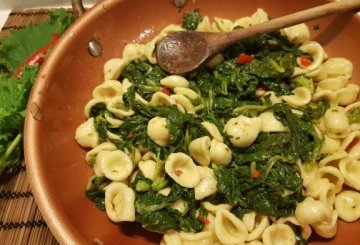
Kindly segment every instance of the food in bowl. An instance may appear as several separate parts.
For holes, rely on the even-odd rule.
[[[185,14],[182,25],[171,24],[147,44],[130,43],[124,49],[122,57],[109,60],[104,67],[104,81],[93,90],[93,97],[85,107],[86,121],[77,128],[75,137],[80,146],[91,148],[85,159],[94,170],[94,176],[90,178],[86,192],[90,200],[114,222],[134,221],[151,231],[164,233],[162,244],[175,244],[183,242],[201,243],[240,244],[247,242],[252,244],[305,243],[313,232],[326,239],[335,236],[338,217],[350,223],[360,218],[359,203],[358,161],[360,110],[357,100],[359,86],[349,83],[353,69],[351,61],[337,57],[328,57],[323,47],[317,42],[310,40],[308,27],[304,24],[257,36],[231,46],[194,72],[183,76],[167,74],[158,67],[153,53],[157,42],[169,33],[186,29],[201,31],[228,31],[267,21],[269,16],[261,8],[251,16],[232,21],[217,17],[212,21],[197,10]]]

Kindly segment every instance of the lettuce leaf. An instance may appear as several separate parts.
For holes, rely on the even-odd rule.
[[[5,169],[14,165],[21,159],[22,147],[21,141],[22,139],[22,131],[28,97],[34,80],[38,70],[38,67],[26,67],[23,71],[22,77],[18,79],[14,79],[4,74],[0,74],[0,176]]]
[[[64,10],[60,9],[52,12],[47,20],[39,24],[32,24],[21,30],[12,30],[10,36],[0,38],[0,176],[8,168],[18,163],[22,157],[22,144],[23,126],[28,98],[34,81],[39,68],[38,66],[24,67],[20,78],[15,78],[11,76],[25,60],[35,52],[49,42],[53,37],[54,33],[60,34],[64,32],[69,25],[73,22],[74,18]]]
[[[49,18],[44,22],[37,24],[31,24],[25,28],[20,30],[13,30],[10,37],[4,37],[0,38],[0,67],[1,67],[11,73],[15,72],[22,63],[37,50],[47,44],[52,38],[54,33],[61,35],[74,20],[74,18],[62,9],[53,11],[49,14]]]

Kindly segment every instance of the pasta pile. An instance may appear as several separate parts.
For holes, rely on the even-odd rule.
[[[275,217],[263,215],[253,211],[246,213],[241,218],[232,213],[232,205],[228,203],[216,204],[203,200],[217,192],[218,182],[214,172],[216,166],[228,166],[233,160],[233,148],[241,149],[251,146],[262,133],[288,132],[289,128],[281,122],[271,110],[265,110],[255,117],[240,115],[225,122],[222,130],[211,121],[202,121],[201,124],[207,135],[189,141],[187,152],[172,152],[166,159],[162,159],[164,175],[179,186],[193,190],[195,200],[200,203],[207,213],[206,217],[196,214],[204,224],[203,229],[197,233],[172,230],[165,230],[161,244],[248,244],[257,245],[296,244],[297,236],[295,230],[299,230],[302,238],[308,240],[313,231],[322,237],[329,238],[336,236],[338,218],[351,223],[360,218],[360,145],[360,124],[352,122],[348,119],[348,114],[360,107],[358,100],[359,86],[349,83],[353,69],[352,63],[344,58],[329,58],[320,43],[310,40],[309,31],[305,23],[281,30],[288,40],[313,59],[307,66],[298,58],[292,77],[302,76],[313,79],[314,87],[297,86],[290,94],[278,96],[274,91],[258,88],[255,96],[261,100],[268,100],[271,105],[284,103],[290,106],[294,114],[302,115],[301,108],[312,103],[328,102],[330,106],[314,125],[316,132],[322,143],[319,151],[322,157],[315,163],[304,164],[300,158],[294,164],[301,174],[304,200],[297,204],[294,214],[288,217]],[[95,177],[104,177],[108,180],[102,188],[105,193],[105,209],[108,216],[113,222],[137,221],[135,202],[137,198],[136,193],[131,185],[140,171],[145,178],[152,180],[157,170],[159,156],[154,152],[139,145],[135,149],[121,148],[114,143],[122,137],[111,131],[105,131],[106,140],[100,141],[101,134],[96,117],[92,117],[92,112],[99,104],[106,105],[101,109],[107,111],[105,123],[113,128],[119,127],[129,118],[136,116],[136,111],[126,105],[124,95],[134,84],[127,79],[117,80],[131,61],[145,57],[152,64],[156,65],[156,59],[153,55],[156,43],[168,34],[183,29],[180,25],[169,25],[147,44],[129,43],[124,49],[122,57],[109,60],[104,66],[104,81],[93,90],[93,97],[85,107],[86,121],[80,125],[76,131],[76,140],[82,147],[91,148],[86,157],[87,162],[93,166]],[[192,103],[200,96],[192,89],[188,78],[176,75],[166,75],[159,83],[171,93],[161,91],[153,92],[149,100],[135,92],[135,100],[142,104],[163,107],[175,106],[182,113],[196,115],[202,108]],[[245,27],[267,21],[269,16],[260,9],[251,16],[232,21],[222,18],[215,18],[212,23],[205,15],[196,31],[226,32],[238,27]],[[168,117],[164,116],[157,116],[150,119],[144,132],[156,144],[161,147],[169,147],[171,140]],[[185,213],[188,205],[180,198],[170,206],[181,213]],[[210,69],[223,62],[224,58],[220,53],[206,65]],[[168,196],[171,191],[169,186],[157,191],[158,195]],[[95,178],[91,177],[89,186]],[[225,134],[230,141],[224,139]]]

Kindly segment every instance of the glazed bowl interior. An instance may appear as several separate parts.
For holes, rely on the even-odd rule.
[[[327,2],[319,0],[308,1],[300,0],[293,1],[281,0],[254,0],[250,1],[230,0],[201,0],[189,1],[185,8],[179,9],[174,6],[171,0],[106,0],[99,3],[77,20],[74,24],[62,37],[51,53],[40,73],[34,86],[29,103],[32,112],[27,114],[25,129],[25,153],[30,182],[40,209],[51,230],[61,244],[92,244],[98,242],[105,244],[158,244],[161,239],[160,235],[148,232],[131,223],[115,224],[108,219],[105,213],[97,209],[85,195],[85,186],[93,171],[85,162],[86,150],[81,148],[74,139],[75,130],[84,120],[84,105],[90,100],[94,87],[103,81],[103,65],[109,59],[121,56],[122,50],[127,43],[134,42],[144,43],[151,40],[161,29],[171,23],[181,23],[184,12],[199,8],[202,15],[206,15],[211,18],[216,16],[234,20],[239,17],[252,15],[258,8],[262,8],[273,18]],[[320,30],[311,30],[311,38],[324,45],[329,57],[345,57],[353,62],[354,70],[352,81],[360,83],[360,31],[360,14],[348,13],[326,18],[308,23],[309,27],[319,24]],[[346,224],[340,221],[337,236],[331,240],[313,238],[310,244],[357,244],[360,239],[360,222]],[[96,58],[89,55],[87,48],[88,42],[93,39],[99,40],[103,48],[103,54]],[[41,116],[34,116],[34,110]]]

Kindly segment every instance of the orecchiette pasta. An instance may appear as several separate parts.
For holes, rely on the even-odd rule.
[[[114,80],[118,79],[121,73],[128,63],[123,59],[118,58],[114,58],[107,61],[104,66],[104,79],[105,81],[110,80]]]
[[[265,132],[284,132],[288,131],[288,128],[283,125],[274,115],[273,112],[268,111],[261,113],[260,117],[262,120],[262,126],[263,124],[262,131]]]
[[[330,137],[326,135],[324,135],[324,139],[322,144],[321,147],[320,152],[324,154],[328,154],[338,152],[340,149],[341,144],[341,140],[339,139],[335,139]]]
[[[217,235],[218,240],[224,244],[240,244],[244,242],[247,238],[248,236],[248,232],[246,227],[243,222],[239,219],[233,214],[227,210],[225,209],[219,209],[216,213],[215,218],[215,222],[214,226],[216,237]]]
[[[212,235],[210,231],[205,231],[194,234],[195,233],[189,233],[181,232],[179,235],[181,239],[181,244],[186,245],[206,245],[211,244],[213,243],[213,239]]]
[[[173,94],[175,95],[171,95],[170,98],[174,99],[175,103],[178,105],[179,105],[184,108],[187,113],[195,113],[196,111],[195,107],[193,105],[189,99],[185,96],[180,94]]]
[[[343,75],[351,77],[352,75],[353,70],[353,66],[351,62],[348,60],[344,58],[330,58],[323,63],[323,65],[326,70],[327,76],[330,77],[335,77]]]
[[[212,204],[209,202],[204,202],[203,204],[205,209],[209,212],[213,214],[214,216],[218,210],[222,209],[231,210],[232,206],[229,204],[222,204],[216,205]]]
[[[286,35],[290,42],[297,44],[300,43],[300,44],[310,40],[310,33],[308,27],[303,23],[302,23],[300,24],[282,29],[281,32],[285,35]]]
[[[294,245],[296,244],[296,240],[294,232],[291,227],[285,224],[280,224],[275,223],[273,224],[267,228],[265,230],[262,235],[263,244],[266,245]]]
[[[97,145],[99,141],[99,137],[98,133],[95,128],[94,120],[93,116],[92,118],[90,118],[79,126],[76,130],[75,137],[76,140],[81,146],[95,148]]]
[[[352,158],[359,159],[360,159],[360,131],[354,131],[350,133],[348,137],[345,138],[342,142],[341,146],[341,150],[348,152],[348,156]]]
[[[298,75],[305,74],[314,70],[318,69],[323,62],[326,57],[326,54],[322,46],[318,43],[314,41],[308,41],[301,45],[299,49],[306,53],[307,53],[311,54],[314,60],[313,61],[310,65],[305,68],[301,68],[295,67],[294,74],[293,73],[294,76]],[[300,66],[301,66],[301,62],[298,62]]]
[[[330,183],[334,184],[335,190],[336,193],[340,192],[342,188],[342,186],[344,182],[344,178],[340,171],[336,168],[331,166],[325,166],[318,169],[318,173],[317,173],[319,178],[324,178],[328,179]]]
[[[210,135],[212,137],[216,139],[221,142],[223,142],[223,138],[220,132],[216,126],[215,124],[205,121],[200,124],[207,130],[207,131]]]
[[[339,217],[345,221],[350,222],[352,222],[359,219],[360,217],[360,193],[358,192],[353,191],[349,190],[345,190],[340,193],[336,196],[335,203],[335,207],[338,213]]]
[[[337,231],[337,224],[338,214],[336,210],[334,211],[333,211],[331,220],[330,222],[326,222],[315,224],[312,225],[316,233],[322,237],[327,238],[331,238],[335,236]]]
[[[323,222],[330,222],[331,218],[331,212],[327,206],[323,203],[320,201],[316,200],[311,197],[307,197],[303,202],[299,203],[297,207],[296,206],[295,216],[297,220],[298,220],[300,224],[315,224]]]
[[[172,232],[167,232],[164,234],[162,239],[160,243],[162,245],[182,245],[182,242],[178,232],[170,231]]]
[[[121,181],[129,177],[132,172],[133,168],[133,163],[131,159],[127,154],[120,150],[115,150],[103,156],[100,163],[100,167],[105,176],[109,179],[115,181]]]
[[[341,172],[344,177],[344,180],[345,184],[359,191],[360,191],[360,162],[357,160],[353,158],[347,157],[348,158],[341,159],[339,162],[339,168]]]
[[[198,97],[197,93],[190,89],[191,88],[179,87],[175,87],[173,90],[175,94],[178,94],[183,95],[189,98],[190,99],[194,100],[198,98]]]
[[[121,96],[123,93],[122,87],[120,83],[116,80],[109,80],[105,81],[96,87],[93,91],[93,98],[101,100],[108,101],[113,98],[119,96]]]
[[[189,188],[194,188],[200,181],[200,175],[199,171],[197,167],[191,158],[187,155],[183,153],[171,153],[165,163],[165,170],[168,175],[176,182],[181,186]]]
[[[149,160],[145,161],[140,161],[138,165],[139,169],[141,170],[143,174],[146,178],[153,179],[155,173],[156,163],[156,162],[152,160]]]
[[[110,150],[103,150],[97,153],[95,162],[93,166],[93,169],[96,176],[100,177],[104,176],[103,168],[101,167],[101,163],[104,161],[102,160],[105,155],[111,152]]]
[[[311,101],[311,94],[309,90],[307,88],[303,87],[297,87],[291,92],[294,94],[290,95],[286,95],[281,97],[282,99],[283,100],[293,107],[296,108],[303,106],[307,104]]]
[[[147,133],[150,138],[157,144],[161,146],[165,146],[169,144],[170,140],[170,134],[168,129],[166,125],[167,125],[166,118],[158,117],[153,117],[149,122],[147,128]]]
[[[128,108],[125,106],[121,96],[117,97],[115,97],[108,101],[107,107],[106,107],[108,111],[118,118],[123,119],[127,117],[131,116],[135,113],[132,109]]]
[[[128,221],[135,221],[135,209],[134,205],[135,199],[135,194],[133,190],[124,183],[117,182],[113,182],[106,188],[105,195],[105,200],[106,212],[108,216],[111,220],[115,222]]]
[[[293,216],[289,216],[291,217],[281,218],[276,221],[277,224],[283,223],[284,224],[290,225],[288,226],[292,227],[296,226],[295,227],[300,229],[301,230],[301,234],[303,238],[307,239],[311,236],[312,232],[311,226],[307,224],[300,224],[297,219]]]
[[[216,164],[223,165],[227,165],[231,162],[232,158],[232,153],[229,147],[224,143],[214,138],[211,142],[210,149],[210,156],[211,162]]]
[[[189,152],[191,157],[199,164],[203,166],[208,166],[210,163],[210,149],[211,141],[209,137],[207,136],[203,136],[205,137],[198,138],[190,142],[189,147]]]
[[[189,83],[184,77],[177,75],[171,75],[164,78],[160,81],[161,85],[162,85],[169,88],[173,89],[177,87],[189,88]]]
[[[106,103],[104,100],[100,99],[91,99],[85,106],[84,111],[84,115],[85,113],[86,118],[90,118],[91,116],[90,117],[91,110],[94,106],[102,104],[106,104]]]
[[[326,133],[329,136],[333,138],[344,138],[348,136],[350,132],[349,126],[348,119],[345,114],[345,112],[340,108],[331,108],[326,111],[326,112],[324,116],[324,120]]]
[[[267,97],[271,103],[272,104],[282,103],[282,101],[281,97],[277,96],[275,92],[273,91],[268,91],[264,93],[263,97]]]
[[[212,195],[213,194],[217,191],[217,183],[214,172],[213,170],[207,167],[203,167],[197,166],[200,176],[200,182],[196,185],[194,189],[195,195],[195,199],[197,200],[201,200],[208,196]]]
[[[87,151],[86,158],[87,161],[91,166],[95,164],[97,154],[101,151],[107,150],[108,151],[113,151],[117,149],[115,145],[114,144],[109,142],[106,142],[99,145],[98,145],[94,148],[88,152]]]
[[[238,116],[240,117],[230,119],[226,124],[224,128],[225,132],[231,137],[230,140],[232,144],[236,147],[246,147],[253,143],[262,129],[262,122],[261,118],[250,118],[243,116]]]
[[[359,92],[360,89],[358,85],[352,84],[348,84],[346,87],[342,88],[337,91],[338,100],[338,104],[343,106],[351,104],[357,101],[357,99]]]
[[[269,218],[266,216],[259,215],[255,215],[254,218],[254,225],[253,229],[249,230],[249,228],[248,231],[249,233],[247,238],[246,241],[249,241],[261,239],[261,237],[264,231],[269,225]],[[248,228],[250,227],[246,227]]]
[[[338,77],[333,77],[324,79],[320,81],[317,85],[317,90],[330,90],[335,91],[344,87],[348,81],[348,77],[344,76],[336,76]]]
[[[181,199],[180,199],[176,201],[170,206],[173,209],[177,210],[179,212],[183,215],[187,212],[188,208],[188,203],[185,201]]]
[[[176,103],[175,100],[168,95],[164,93],[160,92],[157,92],[153,94],[151,99],[150,104],[156,106],[170,106]]]
[[[125,46],[122,54],[122,58],[126,61],[129,62],[129,61],[141,58],[144,54],[144,52],[145,50],[143,45],[136,43],[129,43],[129,44]]]

